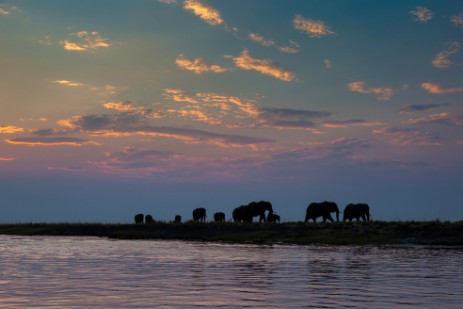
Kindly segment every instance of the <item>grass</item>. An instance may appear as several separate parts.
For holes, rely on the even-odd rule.
[[[195,222],[175,223],[157,222],[153,224],[145,224],[141,225],[129,224],[73,223],[38,223],[16,224],[0,224],[0,234],[15,235],[93,236],[106,237],[117,239],[167,239],[213,241],[241,243],[270,244],[274,243],[297,244],[303,245],[312,244],[352,245],[379,244],[416,244],[439,245],[463,245],[463,221],[455,222],[425,221],[371,221],[369,222],[310,223],[294,222],[287,222],[279,224],[250,223],[246,224],[224,223],[199,223]]]

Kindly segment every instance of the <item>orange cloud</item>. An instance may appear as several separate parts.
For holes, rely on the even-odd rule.
[[[119,112],[127,113],[132,114],[143,116],[150,118],[161,118],[163,117],[162,113],[153,110],[148,108],[137,106],[129,102],[108,102],[102,105],[107,109],[113,109]],[[64,126],[66,126],[66,123],[64,123]]]
[[[380,129],[374,130],[371,133],[383,136],[386,140],[390,144],[402,146],[413,145],[419,145],[423,146],[428,145],[434,145],[432,146],[442,145],[440,138],[429,132],[415,129],[411,128],[384,128]]]
[[[197,0],[185,0],[183,8],[190,11],[204,21],[213,26],[219,25],[225,23],[221,17],[220,12],[212,7],[204,5],[201,1]]]
[[[16,158],[6,157],[0,157],[0,161],[12,161],[16,160]]]
[[[9,139],[5,140],[6,143],[15,145],[38,146],[81,146],[87,144],[94,144],[98,145],[98,143],[93,142],[84,140],[77,138],[73,138],[51,137],[31,137],[29,138],[23,138]]]
[[[275,41],[264,38],[262,35],[255,33],[249,32],[248,37],[253,41],[263,46],[272,47],[273,47],[277,48],[280,52],[293,54],[298,52],[299,50],[299,46],[296,42],[290,41],[290,46],[282,46],[278,45]]]
[[[358,82],[353,82],[348,84],[348,89],[353,92],[356,92],[366,94],[376,94],[378,100],[389,100],[395,93],[394,89],[389,87],[381,88],[365,88],[365,82],[361,81],[356,81]]]
[[[324,127],[331,128],[340,128],[359,127],[371,127],[384,125],[384,123],[376,121],[355,120],[350,120],[346,121],[327,121],[320,124]]]
[[[192,71],[197,74],[202,74],[200,73],[208,72],[221,73],[229,71],[229,69],[224,68],[218,65],[210,65],[205,62],[202,58],[197,58],[192,61],[183,57],[182,53],[176,60],[175,63],[181,68],[187,70]]]
[[[25,129],[14,126],[0,126],[0,134],[11,134],[23,132],[24,130]]]
[[[422,83],[421,87],[430,93],[435,94],[443,94],[454,93],[463,92],[463,87],[444,87],[433,83],[427,82],[423,83]]]
[[[67,86],[72,87],[81,87],[86,86],[85,84],[78,82],[74,82],[67,80],[55,80],[54,82],[58,84]]]
[[[225,56],[228,58],[232,58],[234,62],[236,67],[246,70],[254,70],[259,72],[265,75],[268,75],[284,81],[291,81],[295,79],[295,75],[293,72],[279,68],[272,60],[268,59],[260,59],[254,58],[250,56],[248,50],[244,50],[239,57]]]
[[[412,124],[433,123],[453,124],[457,126],[462,126],[463,124],[463,119],[459,116],[457,114],[453,114],[446,112],[442,112],[444,113],[433,114],[426,117],[416,118],[412,118],[405,121],[405,123]]]
[[[433,60],[432,63],[433,66],[439,68],[446,68],[453,64],[449,59],[450,56],[456,53],[460,50],[460,43],[458,42],[450,42],[448,47],[446,50],[439,52]]]
[[[0,8],[0,15],[10,15],[11,13],[11,12],[4,9]]]
[[[332,31],[330,27],[324,24],[324,22],[307,19],[297,14],[293,20],[293,24],[294,28],[309,35],[310,37],[314,37],[318,38],[329,35],[333,35],[337,33]]]
[[[111,46],[107,39],[101,37],[97,31],[89,32],[85,31],[81,31],[76,33],[72,33],[70,34],[76,37],[77,42],[73,42],[66,39],[63,43],[65,50],[74,51],[90,51],[95,50],[101,48],[106,48]]]

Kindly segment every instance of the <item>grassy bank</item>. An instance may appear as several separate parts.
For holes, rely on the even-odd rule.
[[[435,221],[417,222],[413,221],[403,222],[394,222],[372,221],[374,222],[338,223],[312,223],[292,222],[277,224],[268,224],[200,223],[188,222],[179,224],[158,222],[149,225],[121,224],[73,223],[60,223],[0,224],[0,234],[13,235],[44,235],[67,236],[95,236],[119,239],[170,239],[185,240],[218,241],[241,243],[276,243],[299,244],[334,244],[338,245],[365,244],[415,244],[438,245],[463,245],[463,221],[455,222],[443,222]]]

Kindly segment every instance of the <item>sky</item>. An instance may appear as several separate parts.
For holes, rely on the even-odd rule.
[[[156,220],[171,221],[178,214],[188,221],[194,208],[205,207],[210,221],[214,212],[224,211],[228,221],[234,208],[252,201],[268,200],[284,221],[303,221],[307,205],[312,202],[335,201],[342,210],[349,203],[368,203],[374,220],[463,220],[463,1],[390,1],[184,0],[87,0],[73,1],[51,0],[0,0],[0,222],[102,222],[119,223],[132,222],[136,213],[151,214]]]

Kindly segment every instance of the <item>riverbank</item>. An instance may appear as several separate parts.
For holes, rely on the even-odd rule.
[[[350,245],[375,244],[407,244],[463,246],[463,221],[455,222],[428,221],[422,222],[414,221],[394,222],[372,221],[372,222],[313,223],[291,222],[276,224],[237,224],[228,222],[224,223],[197,223],[193,222],[179,223],[170,223],[158,222],[151,224],[110,224],[88,223],[39,223],[17,224],[0,224],[0,234],[17,235],[88,236],[106,237],[116,239],[158,239],[204,241],[215,241],[239,243],[269,244],[276,243],[308,245],[309,244]]]

